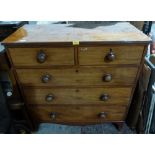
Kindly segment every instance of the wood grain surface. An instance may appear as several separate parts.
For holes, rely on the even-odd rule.
[[[83,25],[67,24],[35,25],[26,25],[17,30],[17,31],[4,40],[2,44],[7,48],[7,55],[9,59],[22,95],[23,100],[33,119],[37,122],[69,123],[74,124],[101,123],[109,121],[110,122],[120,122],[124,121],[127,114],[135,87],[143,61],[144,54],[146,50],[146,46],[151,42],[151,39],[133,26],[127,22],[114,22],[109,25],[100,25],[90,28]],[[39,51],[45,51],[46,59],[42,64],[37,59]],[[111,49],[114,54],[114,59],[111,61],[107,61],[107,55]],[[101,101],[100,99],[103,94],[108,94],[108,101]],[[103,79],[107,74],[111,76],[113,80],[107,82]],[[53,101],[48,101],[46,100],[48,95],[53,95]],[[46,83],[43,82],[43,79],[46,75]],[[103,118],[99,117],[101,113]],[[48,77],[50,77],[47,82]]]
[[[80,105],[85,104],[83,105],[91,104],[98,105],[96,104],[105,105],[126,105],[128,104],[132,88],[132,87],[128,88],[45,88],[41,89],[31,88],[23,88],[24,92],[27,103],[28,104],[33,104],[40,105],[40,104],[45,105],[49,105],[70,104],[75,104]],[[49,94],[53,96],[54,99],[50,101],[47,101],[46,98]],[[101,100],[101,96],[105,95],[106,93],[108,96],[108,100],[104,101],[105,100]]]
[[[129,46],[110,45],[112,46],[108,46],[90,47],[79,47],[78,50],[78,56],[79,64],[82,65],[98,65],[115,64],[139,64],[143,53],[144,47],[142,46],[127,45]],[[106,57],[110,50],[111,49],[115,55],[115,59],[112,61],[108,61]]]
[[[44,66],[59,65],[57,66],[64,65],[74,65],[74,48],[72,47],[69,47],[65,48],[10,48],[8,49],[14,65],[17,66]],[[38,55],[40,51],[44,52],[46,56],[46,58],[45,62],[41,63],[40,64],[37,60]]]
[[[123,67],[81,67],[77,69],[70,68],[60,69],[17,69],[16,71],[21,84],[29,86],[78,86],[85,86],[89,85],[100,86],[110,85],[108,86],[128,85],[133,85],[135,80],[135,78],[138,68],[134,67],[127,67],[129,68]],[[112,78],[113,79],[109,82],[104,82],[103,77],[107,74],[111,74]],[[50,75],[52,79],[48,81],[50,82],[44,83],[42,81],[42,77],[46,75]]]
[[[57,43],[61,44],[62,43],[73,43],[73,41],[79,41],[80,43],[91,42],[113,42],[124,42],[124,43],[128,42],[132,42],[132,43],[136,42],[140,43],[141,42],[146,43],[151,41],[151,39],[140,31],[134,27],[134,26],[127,22],[119,22],[111,25],[101,26],[100,26],[92,28],[86,28],[82,26],[80,27],[74,27],[74,25],[70,24],[60,24],[40,25],[26,25],[22,27],[3,41],[3,44],[8,45],[13,44],[15,45],[37,43],[35,44],[46,43],[50,43],[52,44]]]
[[[66,106],[60,105],[62,106],[30,106],[28,107],[31,114],[37,121],[49,122],[63,123],[79,123],[77,122],[84,123],[100,123],[108,121],[122,121],[124,120],[124,116],[126,109],[126,107],[124,106],[77,106],[79,105]],[[101,112],[103,112],[106,114],[105,118],[100,118],[99,116]],[[56,118],[54,119],[51,118],[51,113],[55,113],[56,114]]]

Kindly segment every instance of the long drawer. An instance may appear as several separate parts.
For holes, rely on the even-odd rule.
[[[78,69],[71,68],[57,69],[17,69],[17,74],[20,81],[23,85],[38,86],[84,86],[91,85],[100,86],[109,85],[107,86],[113,85],[111,86],[117,85],[115,86],[122,85],[130,85],[134,84],[134,83],[138,68],[132,67],[82,67]]]
[[[74,65],[74,48],[72,47],[65,47],[63,48],[10,48],[8,49],[13,63],[15,67],[22,66],[32,66],[39,67],[43,66],[62,65]]]
[[[126,107],[124,106],[76,106],[78,105],[72,106],[68,106],[63,105],[59,106],[29,106],[29,110],[33,118],[38,121],[43,122],[47,122],[66,123],[100,123],[108,121],[122,121],[126,118],[124,118],[126,111]]]
[[[139,64],[143,53],[144,47],[142,46],[129,46],[131,45],[126,46],[110,45],[112,46],[87,47],[79,47],[78,50],[79,51],[78,54],[79,64],[82,65],[97,65],[114,64]]]
[[[104,105],[127,105],[129,102],[131,92],[132,88],[45,88],[41,89],[33,88],[24,88],[24,94],[26,101],[26,103],[30,104],[45,105],[50,105],[71,104],[81,104],[85,105],[92,104],[97,105],[95,104]]]

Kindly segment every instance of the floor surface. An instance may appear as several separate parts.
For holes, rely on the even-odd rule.
[[[137,133],[129,128],[125,123],[121,131],[118,131],[114,125],[110,123],[107,123],[95,125],[79,126],[60,125],[57,124],[44,123],[40,124],[38,131],[35,133],[40,134],[132,134]]]

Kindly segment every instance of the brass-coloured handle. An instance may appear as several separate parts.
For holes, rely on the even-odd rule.
[[[100,100],[103,101],[107,101],[109,99],[109,95],[108,94],[104,94],[100,96]]]
[[[52,78],[51,75],[47,74],[45,75],[43,75],[42,78],[42,82],[45,83],[49,82],[51,79]]]
[[[114,51],[113,52],[111,48],[110,50],[106,56],[106,59],[109,61],[114,61],[116,57]]]
[[[106,74],[103,76],[103,80],[106,82],[110,82],[112,79],[112,75],[110,74]]]
[[[45,99],[47,102],[50,102],[54,100],[54,96],[52,94],[48,94]]]
[[[99,113],[98,117],[99,115],[99,118],[106,118],[107,117],[107,113],[103,112]]]
[[[46,60],[47,56],[45,52],[41,50],[37,55],[37,61],[40,63],[44,63]]]
[[[56,119],[57,113],[53,112],[50,114],[51,119],[54,120]]]

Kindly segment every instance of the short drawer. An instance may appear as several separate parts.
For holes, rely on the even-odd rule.
[[[33,88],[24,88],[24,94],[27,104],[48,105],[73,104],[80,104],[78,105],[84,104],[86,105],[91,104],[98,105],[96,104],[103,105],[128,105],[132,88],[45,88],[41,89]]]
[[[144,47],[145,46],[135,46],[131,45],[127,46],[120,46],[108,45],[110,46],[92,47],[80,47],[78,48],[78,52],[79,64],[82,65],[98,65],[115,64],[140,64],[140,61],[143,53]]]
[[[12,61],[15,67],[16,66],[34,66],[38,67],[43,66],[62,65],[74,65],[74,48],[70,47],[62,48],[9,48],[9,53],[11,57]]]
[[[134,67],[86,67],[82,67],[78,69],[71,68],[57,69],[17,69],[17,74],[20,81],[23,85],[38,86],[79,86],[96,85],[94,86],[110,85],[114,86],[115,85],[130,85],[134,84],[137,73],[138,68]]]
[[[122,106],[98,106],[100,107],[92,106],[64,106],[60,105],[62,106],[29,106],[29,109],[30,113],[35,120],[42,122],[46,122],[65,123],[100,123],[108,121],[122,121],[125,119],[126,107]]]

